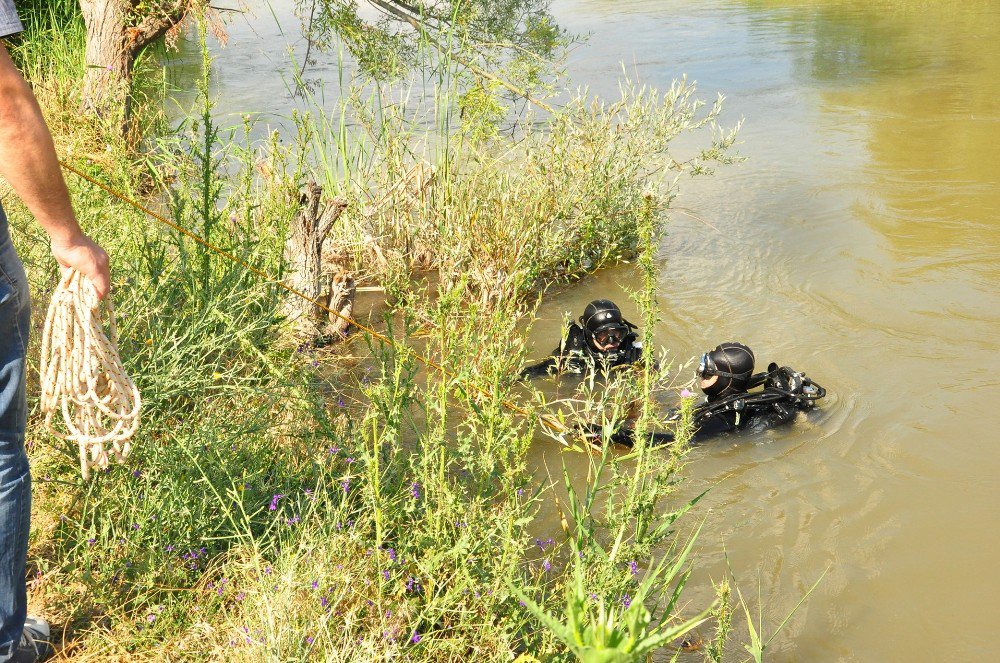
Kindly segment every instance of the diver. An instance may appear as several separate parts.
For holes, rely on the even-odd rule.
[[[706,401],[696,406],[693,415],[694,430],[690,442],[700,442],[723,433],[738,431],[759,431],[790,423],[798,413],[812,409],[817,401],[826,395],[826,390],[800,372],[771,363],[766,372],[754,374],[755,356],[750,348],[740,343],[727,342],[702,355],[696,373],[700,387],[706,396]],[[634,441],[634,431],[623,426],[610,437],[612,442],[631,446]],[[673,432],[651,432],[648,439],[652,445],[670,444],[676,440]],[[676,408],[667,419],[667,424],[676,423],[681,416]],[[599,431],[596,427],[584,436],[593,441]]]
[[[549,357],[537,364],[524,368],[519,375],[519,379],[530,379],[558,373],[582,374],[591,367],[600,372],[606,372],[610,369],[639,362],[642,357],[642,345],[635,334],[636,326],[624,318],[620,309],[614,302],[606,299],[598,299],[589,303],[578,321],[571,322],[565,338]]]

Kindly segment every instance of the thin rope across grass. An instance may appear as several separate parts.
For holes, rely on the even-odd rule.
[[[131,439],[138,429],[141,400],[139,392],[125,371],[119,354],[116,321],[110,295],[104,299],[103,310],[106,314],[107,332],[101,303],[92,282],[75,270],[69,270],[62,279],[51,300],[44,327],[41,357],[41,406],[45,416],[45,426],[52,434],[78,443],[82,475],[85,480],[89,478],[91,468],[106,469],[110,464],[109,446],[118,462],[124,462],[131,452]],[[57,430],[53,421],[57,412],[61,412],[67,433]]]
[[[370,327],[360,323],[299,290],[271,277],[268,273],[166,218],[73,166],[60,160],[60,165],[65,169],[97,187],[113,197],[163,224],[188,237],[202,246],[243,267],[259,277],[297,297],[301,298],[333,316],[361,330],[367,334],[412,356],[415,360],[445,376],[456,380],[456,386],[464,391],[467,387],[481,398],[494,399],[493,395],[474,385],[467,385],[457,381],[457,376],[439,363],[419,355],[413,348],[403,345]],[[567,433],[566,427],[552,416],[534,414],[534,416],[544,428],[561,433]],[[533,414],[526,409],[506,399],[500,399],[499,403],[508,410],[529,419]]]

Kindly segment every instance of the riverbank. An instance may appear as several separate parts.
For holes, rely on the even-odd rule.
[[[655,342],[689,359],[725,340],[741,340],[758,351],[758,359],[801,368],[831,390],[816,417],[788,428],[698,447],[686,457],[684,495],[712,489],[699,505],[707,521],[688,595],[695,606],[711,602],[711,581],[732,573],[749,594],[760,581],[764,625],[777,626],[815,579],[833,565],[825,580],[772,645],[776,659],[908,660],[996,658],[990,616],[972,599],[993,587],[992,552],[999,542],[990,527],[999,457],[992,440],[992,376],[1000,370],[997,275],[1000,162],[989,148],[997,141],[1000,47],[994,9],[989,2],[955,4],[894,0],[892,10],[859,0],[734,2],[730,0],[629,1],[557,0],[552,7],[559,23],[592,39],[567,61],[568,74],[604,97],[614,97],[622,64],[638,79],[665,89],[681,73],[698,82],[703,98],[726,94],[725,125],[746,117],[739,139],[746,163],[683,185],[660,245],[658,296],[663,319],[655,328]],[[220,115],[254,107],[276,123],[292,114],[280,73],[294,68],[284,44],[296,45],[294,29],[279,35],[272,15],[265,10],[217,54],[215,83]],[[526,338],[532,359],[552,349],[567,315],[577,315],[596,294],[618,300],[630,320],[639,317],[626,292],[637,281],[634,266],[621,263],[546,294]],[[561,452],[543,437],[527,453],[528,466],[558,468],[564,459],[574,476],[585,477],[587,458]],[[552,506],[536,517],[549,533],[561,530]],[[336,53],[308,71],[337,71]],[[547,397],[563,391],[544,383]]]
[[[589,493],[577,495],[556,469],[546,480],[525,460],[545,398],[511,383],[525,356],[522,322],[530,317],[542,288],[629,258],[645,264],[635,303],[650,327],[657,318],[651,265],[662,210],[674,193],[659,171],[679,165],[667,153],[674,136],[711,125],[715,115],[696,112],[692,89],[678,84],[664,95],[631,88],[609,109],[572,101],[541,129],[527,122],[511,140],[479,141],[446,128],[433,142],[413,130],[406,111],[347,100],[341,109],[368,123],[366,139],[351,143],[323,114],[302,119],[297,144],[250,143],[250,123],[233,131],[220,129],[213,116],[207,66],[199,83],[199,107],[177,131],[165,130],[154,93],[144,103],[142,150],[117,139],[117,131],[75,113],[82,27],[71,13],[45,31],[40,20],[15,53],[36,86],[63,155],[99,179],[164,211],[174,221],[272,275],[282,274],[284,239],[304,180],[315,178],[349,203],[331,241],[346,269],[389,293],[391,344],[356,336],[335,353],[289,342],[277,288],[69,176],[81,222],[111,253],[123,356],[145,399],[143,427],[130,463],[81,483],[74,449],[42,434],[35,416],[30,437],[36,501],[30,563],[32,608],[51,619],[62,653],[80,659],[369,660],[393,655],[434,660],[568,657],[559,629],[538,620],[542,609],[561,622],[574,615],[584,635],[595,636],[599,612],[611,611],[613,630],[659,635],[666,646],[692,625],[674,622],[675,592],[684,586],[684,543],[671,525],[688,505],[669,505],[681,455],[605,452],[588,457]],[[38,312],[56,276],[40,232],[17,205],[9,205],[17,246],[29,268]],[[632,401],[648,402],[661,381],[649,379],[579,398],[599,401],[612,427]],[[565,526],[539,537],[536,516],[555,501]],[[430,294],[411,285],[421,269],[444,275]],[[702,154],[703,162],[724,161],[731,137]],[[404,186],[417,166],[433,174],[418,191]],[[669,610],[648,624],[646,610],[660,593]],[[427,361],[444,366],[448,374],[421,370]],[[679,567],[660,564],[665,547]]]

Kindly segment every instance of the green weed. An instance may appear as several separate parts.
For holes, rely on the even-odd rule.
[[[144,421],[131,463],[80,482],[73,448],[45,436],[32,418],[33,470],[38,481],[32,600],[55,624],[64,651],[80,660],[368,660],[393,656],[430,660],[507,660],[520,653],[555,660],[575,654],[632,661],[667,645],[707,617],[678,618],[678,597],[688,579],[692,536],[678,537],[677,520],[695,505],[669,506],[684,448],[670,454],[645,448],[621,455],[607,445],[591,459],[583,493],[575,476],[553,485],[526,464],[529,445],[544,442],[534,415],[557,406],[513,384],[524,357],[523,323],[532,316],[544,287],[638,255],[642,285],[636,295],[647,331],[657,318],[653,263],[662,212],[673,196],[676,175],[728,160],[729,135],[692,161],[671,156],[671,141],[682,133],[713,126],[719,107],[704,110],[683,81],[663,94],[626,84],[619,100],[600,105],[580,94],[541,126],[524,121],[514,137],[459,130],[457,96],[443,79],[431,110],[388,102],[399,90],[349,85],[340,116],[300,115],[296,144],[250,143],[251,124],[221,128],[213,114],[206,73],[199,83],[198,108],[173,132],[148,134],[144,153],[105,139],[118,131],[74,117],[71,108],[79,69],[80,25],[68,3],[31,17],[33,29],[17,51],[30,74],[53,91],[43,97],[62,151],[98,177],[278,279],[282,273],[284,236],[303,180],[313,175],[351,203],[327,250],[361,278],[385,288],[395,309],[381,326],[392,342],[358,336],[333,352],[287,342],[277,287],[81,183],[70,180],[81,221],[112,254],[123,355],[144,396]],[[569,424],[600,422],[604,441],[640,405],[640,427],[657,426],[653,404],[672,384],[647,332],[646,372],[639,380],[585,381],[563,415]],[[44,240],[19,209],[11,209],[18,247],[30,266],[35,299],[43,307],[55,275]],[[565,521],[563,535],[541,536],[538,516],[556,501]],[[63,44],[49,61],[42,50],[49,41]],[[448,373],[428,370],[421,360],[439,363]],[[504,404],[517,401],[529,417]]]

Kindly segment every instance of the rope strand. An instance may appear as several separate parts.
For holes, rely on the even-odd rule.
[[[104,299],[103,310],[106,314],[107,333],[101,303],[92,282],[72,268],[64,275],[51,300],[44,325],[41,356],[41,406],[45,416],[45,427],[52,434],[78,443],[82,477],[88,480],[91,468],[106,469],[110,462],[108,444],[118,462],[124,462],[131,452],[131,440],[138,428],[141,400],[139,392],[125,371],[119,354],[116,320],[110,294]],[[53,425],[56,412],[61,412],[67,433],[62,433]]]

